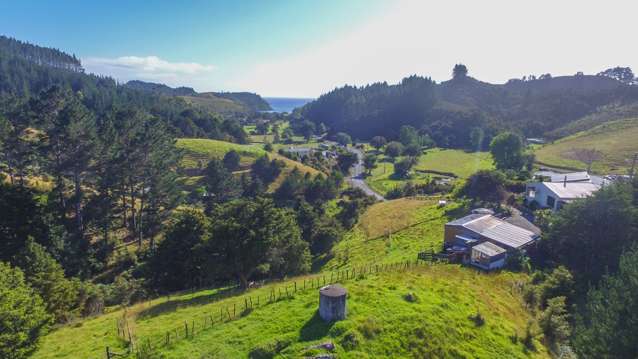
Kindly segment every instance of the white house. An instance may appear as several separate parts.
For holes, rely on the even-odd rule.
[[[589,182],[571,182],[563,180],[562,182],[534,182],[526,185],[526,202],[530,205],[534,203],[541,208],[548,208],[556,211],[566,204],[576,199],[588,197],[601,188],[600,185]]]

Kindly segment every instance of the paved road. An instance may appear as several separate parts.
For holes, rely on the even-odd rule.
[[[363,175],[364,171],[363,160],[364,155],[362,151],[354,147],[347,147],[348,152],[357,154],[358,160],[353,166],[351,170],[351,176],[347,178],[348,182],[355,188],[359,188],[364,191],[367,195],[375,197],[378,200],[383,201],[385,200],[383,196],[371,189],[365,181]]]

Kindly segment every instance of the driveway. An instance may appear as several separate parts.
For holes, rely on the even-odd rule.
[[[372,196],[380,201],[384,201],[385,199],[383,196],[371,189],[365,181],[363,176],[364,172],[363,159],[364,155],[362,151],[354,147],[347,147],[348,151],[357,155],[358,160],[351,169],[351,175],[347,179],[351,186],[363,190],[368,196]]]

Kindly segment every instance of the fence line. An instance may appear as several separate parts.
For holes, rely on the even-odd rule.
[[[160,348],[169,346],[179,340],[192,338],[201,331],[212,328],[217,325],[235,320],[247,315],[255,309],[286,299],[293,298],[295,294],[318,289],[326,285],[344,281],[364,279],[366,275],[392,271],[406,270],[425,263],[438,261],[442,259],[428,253],[428,255],[420,255],[417,259],[391,263],[379,264],[369,264],[335,271],[297,280],[287,282],[282,286],[273,286],[267,294],[245,295],[242,303],[241,298],[231,304],[219,307],[219,313],[211,312],[196,319],[187,320],[159,334],[140,339],[132,334],[126,318],[116,320],[117,337],[127,343],[128,351],[125,355],[112,352],[107,346],[106,350],[108,359],[135,353],[137,358],[146,358],[151,356],[154,351]]]

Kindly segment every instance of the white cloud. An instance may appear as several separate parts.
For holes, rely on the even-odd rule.
[[[454,63],[463,62],[468,66],[471,76],[490,82],[505,82],[510,78],[549,72],[555,75],[579,72],[592,73],[617,65],[638,67],[638,48],[629,44],[626,37],[635,32],[633,15],[638,11],[638,2],[630,0],[610,0],[606,3],[577,0],[539,0],[532,2],[501,0],[480,1],[469,0],[436,1],[406,0],[398,2],[381,15],[335,39],[328,39],[320,46],[280,59],[265,60],[228,82],[228,87],[245,89],[272,96],[315,96],[345,84],[362,85],[377,81],[397,82],[406,75],[415,74],[431,76],[438,81],[448,80]],[[624,9],[610,15],[608,9]]]
[[[191,62],[170,62],[155,56],[124,56],[115,58],[108,58],[90,57],[82,60],[83,65],[88,72],[111,76],[122,82],[135,79],[140,80],[161,82],[171,86],[182,86],[205,87],[208,82],[207,76],[217,68],[212,65],[208,65]]]

